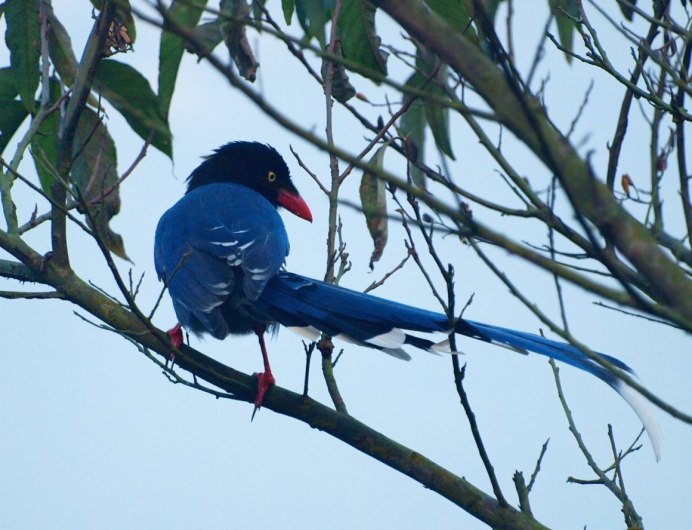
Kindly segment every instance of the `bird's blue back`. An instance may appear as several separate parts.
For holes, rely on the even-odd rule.
[[[178,317],[182,325],[196,333],[208,333],[219,339],[234,331],[247,332],[252,329],[234,329],[223,315],[235,309],[229,306],[229,300],[241,310],[257,299],[270,279],[278,272],[289,252],[289,242],[283,222],[275,207],[259,194],[242,185],[225,183],[207,185],[191,190],[161,217],[155,234],[155,263],[158,276],[166,281]]]

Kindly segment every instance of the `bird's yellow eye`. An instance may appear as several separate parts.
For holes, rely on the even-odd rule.
[[[267,180],[270,182],[274,182],[276,179],[276,175],[273,171],[269,171],[267,175]]]

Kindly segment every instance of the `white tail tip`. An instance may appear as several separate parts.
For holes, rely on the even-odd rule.
[[[631,407],[640,419],[650,439],[657,463],[660,460],[663,452],[664,444],[664,440],[663,433],[652,409],[640,393],[622,381],[618,381],[614,388]]]

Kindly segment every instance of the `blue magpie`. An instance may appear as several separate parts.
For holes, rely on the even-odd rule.
[[[655,419],[638,393],[575,347],[533,334],[462,319],[451,325],[447,316],[329,284],[281,270],[290,248],[288,237],[277,207],[282,207],[301,218],[312,222],[312,214],[292,182],[287,164],[275,149],[262,143],[237,141],[224,145],[203,161],[188,177],[186,194],[161,217],[155,233],[155,265],[159,277],[167,286],[179,323],[168,332],[176,347],[182,343],[181,326],[196,335],[207,334],[221,340],[230,334],[256,333],[259,341],[265,370],[257,375],[258,385],[254,411],[260,407],[267,389],[275,383],[271,370],[264,341],[264,332],[281,324],[315,341],[321,334],[377,349],[404,360],[411,358],[403,348],[407,345],[432,352],[449,352],[449,341],[435,342],[411,333],[451,332],[525,353],[534,352],[571,365],[594,375],[616,390],[633,408],[645,425],[658,459],[663,439]],[[632,369],[615,357],[599,354],[617,369],[632,374]]]

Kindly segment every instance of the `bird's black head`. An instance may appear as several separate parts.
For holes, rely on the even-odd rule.
[[[194,170],[187,179],[188,185],[187,192],[204,185],[214,183],[229,183],[240,184],[248,187],[265,197],[275,207],[282,206],[301,218],[312,221],[312,215],[307,205],[300,196],[292,182],[289,170],[281,155],[269,145],[253,142],[238,141],[226,144],[219,148]]]

